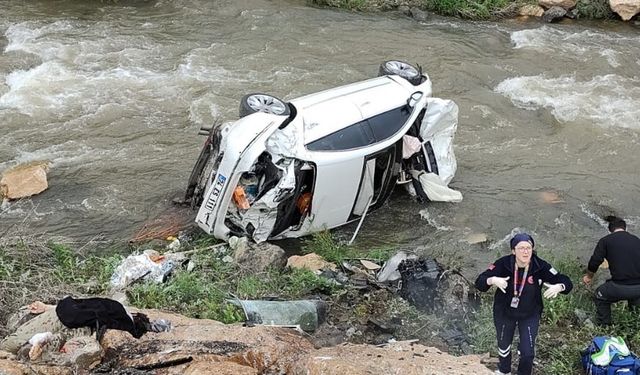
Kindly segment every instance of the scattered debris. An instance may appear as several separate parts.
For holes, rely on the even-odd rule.
[[[313,332],[325,319],[327,310],[327,306],[325,302],[320,300],[277,301],[245,300],[233,299],[227,301],[238,306],[243,309],[248,323],[253,325],[254,324],[289,327],[298,327],[306,332]]]
[[[116,290],[120,290],[139,280],[144,279],[160,283],[164,282],[170,273],[180,264],[186,260],[185,254],[179,253],[169,253],[161,255],[156,250],[146,250],[141,254],[128,256],[115,270],[110,281],[111,286]]]
[[[407,259],[418,259],[417,255],[413,254],[409,254],[403,251],[400,251],[393,256],[384,264],[382,268],[377,275],[377,281],[381,282],[394,281],[398,281],[401,277],[399,270],[398,272],[398,267],[401,262]]]
[[[382,267],[378,264],[364,259],[360,259],[360,263],[368,270],[373,271],[380,269]]]

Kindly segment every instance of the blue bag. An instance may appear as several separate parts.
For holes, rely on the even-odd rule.
[[[621,338],[613,338],[606,336],[596,336],[587,348],[581,354],[581,361],[586,374],[589,375],[640,375],[640,359],[633,353],[629,352]],[[621,342],[624,347],[622,351],[617,345],[609,345],[613,341],[617,344]],[[606,356],[608,364],[602,363],[602,356]]]

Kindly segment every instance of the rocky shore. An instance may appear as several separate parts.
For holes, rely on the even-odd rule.
[[[449,3],[441,3],[436,0],[429,1],[411,0],[365,0],[357,2],[348,2],[337,0],[312,0],[312,4],[363,11],[397,11],[420,22],[426,21],[430,17],[430,13],[472,19],[494,19],[518,17],[538,17],[544,22],[557,22],[565,18],[576,19],[580,18],[591,19],[619,19],[623,21],[637,20],[637,16],[640,12],[640,0],[537,0],[533,2],[517,1],[498,1],[490,2],[479,9],[476,4],[459,1],[453,4]]]
[[[383,345],[347,344],[316,349],[310,340],[304,334],[292,329],[263,326],[246,327],[241,324],[228,325],[208,319],[191,319],[181,315],[154,310],[141,310],[152,319],[165,319],[171,321],[173,327],[170,332],[148,333],[137,341],[124,331],[108,331],[101,343],[104,351],[104,358],[85,359],[84,362],[99,361],[99,365],[93,369],[91,373],[146,374],[293,374],[352,374],[391,373],[414,374],[492,374],[481,362],[483,356],[473,355],[455,357],[435,348],[421,345],[411,341],[400,341]],[[31,363],[20,362],[10,353],[0,352],[0,373],[4,375],[51,374],[75,374],[75,368],[35,362]]]

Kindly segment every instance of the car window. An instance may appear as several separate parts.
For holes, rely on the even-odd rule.
[[[308,150],[316,151],[341,150],[346,150],[361,147],[370,144],[375,143],[375,139],[367,122],[363,121],[342,129],[329,135],[312,142],[307,145]]]
[[[347,127],[307,144],[307,149],[314,151],[337,151],[353,149],[373,144],[385,140],[397,133],[403,126],[409,118],[411,114],[410,109],[406,106],[402,106],[375,116],[367,120],[362,121]]]
[[[411,112],[407,106],[402,106],[402,107],[394,109],[373,117],[368,120],[370,127],[377,142],[387,139],[395,134],[399,131],[409,118],[411,114]]]

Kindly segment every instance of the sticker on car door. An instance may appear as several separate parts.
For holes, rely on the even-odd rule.
[[[212,189],[211,194],[210,194],[206,204],[206,208],[210,210],[214,208],[217,201],[222,191],[227,178],[223,174],[218,174],[218,175]]]

